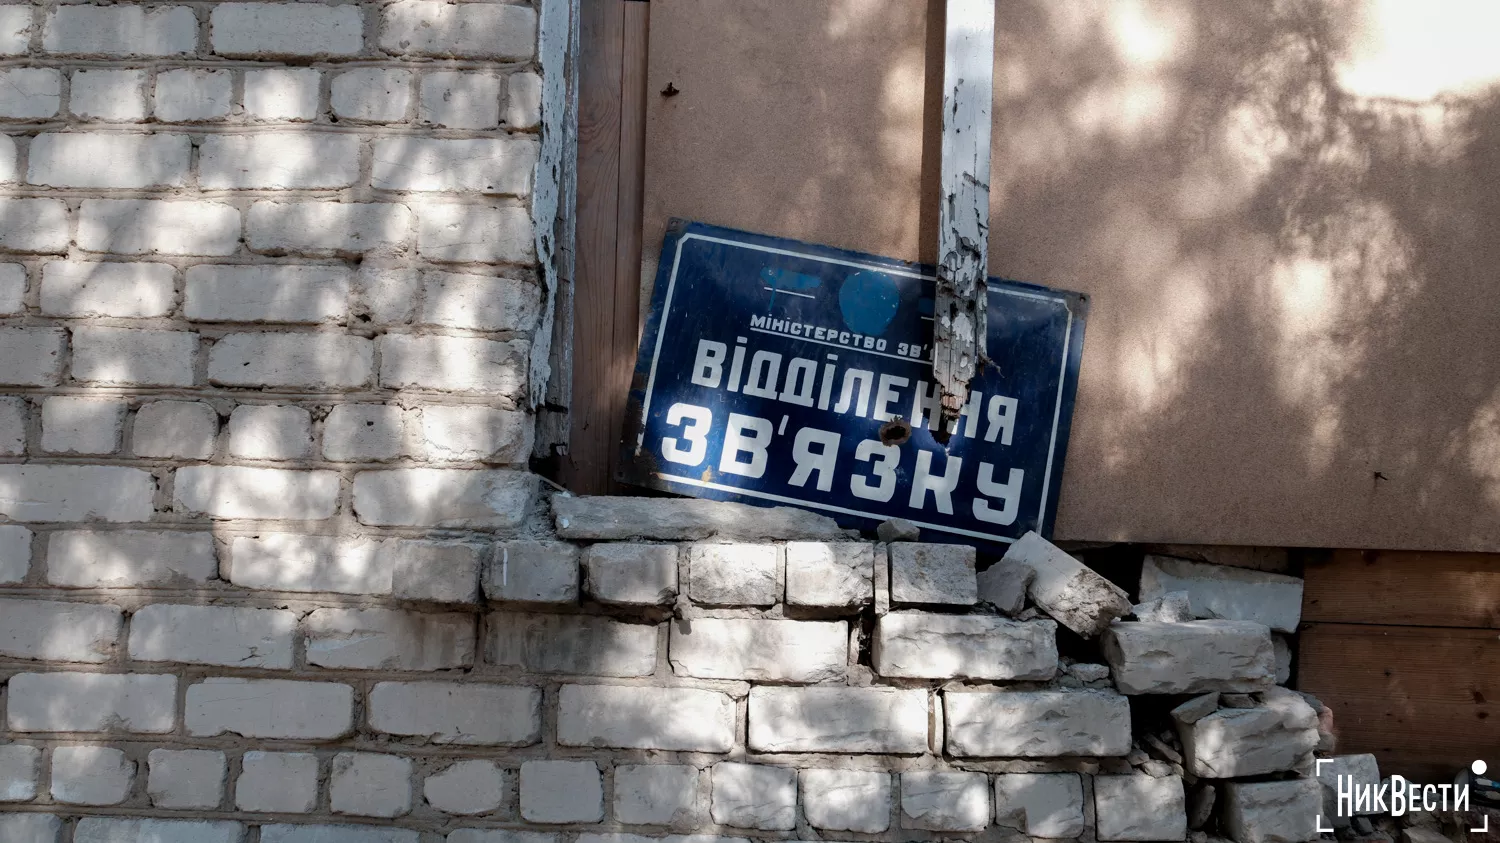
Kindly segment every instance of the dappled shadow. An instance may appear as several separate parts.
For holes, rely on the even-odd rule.
[[[1399,10],[1370,0],[1302,0],[1233,6],[1190,0],[1098,4],[1004,3],[998,8],[990,274],[1083,291],[1093,299],[1056,535],[1067,539],[1500,550],[1500,336],[1483,301],[1496,245],[1500,70],[1472,55],[1461,8],[1446,9],[1447,26],[1407,33],[1385,19]],[[646,236],[650,250],[669,214],[905,258],[931,258],[936,138],[932,8],[919,0],[875,5],[848,0],[790,13],[753,4],[666,4],[653,14],[652,92],[673,80],[681,95],[651,100]],[[715,19],[714,37],[658,49],[704,17]],[[1408,60],[1418,40],[1429,54]]]

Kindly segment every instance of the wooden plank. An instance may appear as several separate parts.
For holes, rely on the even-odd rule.
[[[614,350],[605,386],[611,412],[609,476],[612,482],[618,470],[621,439],[640,336],[640,281],[642,249],[642,212],[645,145],[649,17],[651,4],[637,0],[624,2],[624,25],[622,57],[614,324],[613,328]]]
[[[1455,773],[1477,758],[1500,759],[1500,732],[1495,717],[1500,711],[1500,636],[1489,630],[1453,629],[1318,623],[1305,625],[1300,638],[1297,687],[1313,694],[1333,710],[1338,754],[1371,752],[1378,757],[1383,775],[1399,774],[1413,780],[1450,781]]]
[[[563,485],[577,494],[606,494],[613,490],[608,468],[616,443],[611,441],[612,407],[606,380],[615,352],[614,337],[618,220],[620,105],[625,3],[621,0],[584,0],[581,13],[578,195],[574,297],[574,373],[569,454],[560,471]]]
[[[986,333],[986,286],[988,251],[991,124],[993,85],[995,3],[991,0],[948,0],[946,10],[938,246],[938,262],[934,330],[934,377],[941,387],[944,418],[955,419],[968,398],[968,385],[983,362]]]
[[[1312,621],[1444,627],[1472,627],[1500,629],[1500,554],[1344,550],[1335,552],[1326,561],[1308,564],[1305,571],[1304,620]]]

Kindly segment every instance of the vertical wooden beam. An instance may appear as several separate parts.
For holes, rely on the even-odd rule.
[[[611,411],[609,476],[612,482],[619,467],[620,445],[639,343],[643,206],[648,50],[650,4],[641,0],[625,0],[622,60],[615,285],[614,355],[606,384]]]
[[[947,0],[941,157],[938,264],[934,327],[935,332],[934,377],[942,389],[943,415],[954,419],[967,399],[969,384],[983,364],[986,347],[986,289],[989,215],[990,144],[993,77],[995,0]]]
[[[583,0],[581,11],[577,239],[574,296],[574,370],[569,453],[560,470],[562,484],[577,494],[605,494],[612,490],[609,468],[616,442],[612,441],[612,403],[606,377],[616,353],[614,338],[618,222],[619,158],[624,19],[624,0]]]

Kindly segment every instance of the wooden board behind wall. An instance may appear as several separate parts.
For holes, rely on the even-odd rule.
[[[1298,649],[1297,687],[1315,695],[1333,710],[1338,754],[1373,752],[1377,756],[1383,775],[1398,774],[1416,780],[1447,781],[1477,758],[1500,765],[1500,631],[1500,556],[1485,554],[1342,551],[1306,567],[1303,622]]]
[[[639,280],[645,115],[645,88],[650,4],[636,0],[586,0],[582,6],[576,275],[574,293],[573,382],[569,452],[558,477],[564,486],[577,494],[609,494],[622,490],[613,478],[638,340]]]

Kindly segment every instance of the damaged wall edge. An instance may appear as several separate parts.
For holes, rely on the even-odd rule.
[[[541,148],[536,170],[533,206],[534,235],[543,289],[543,306],[529,361],[528,404],[537,415],[537,434],[534,453],[543,459],[551,455],[555,447],[568,443],[568,408],[572,377],[572,310],[575,255],[578,141],[579,39],[579,0],[540,0],[538,57],[543,71]]]

